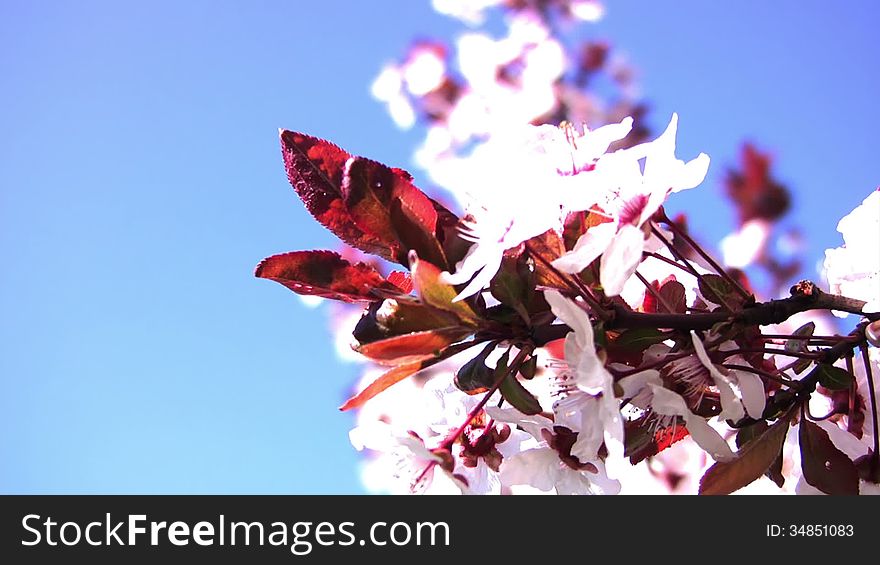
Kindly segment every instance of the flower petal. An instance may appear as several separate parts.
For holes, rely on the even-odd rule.
[[[588,266],[605,251],[611,243],[617,231],[617,225],[612,222],[607,222],[592,227],[580,237],[572,250],[553,261],[552,265],[564,273],[578,273]]]
[[[651,406],[653,411],[661,415],[680,416],[684,418],[686,427],[694,440],[698,445],[717,461],[727,461],[735,457],[730,447],[720,434],[702,418],[694,414],[688,409],[684,400],[681,396],[674,392],[654,384],[649,384],[654,395]]]
[[[622,226],[602,256],[600,267],[600,282],[606,295],[610,297],[619,295],[623,289],[627,280],[634,274],[641,260],[644,247],[644,234],[639,228],[630,225]]]
[[[719,389],[722,411],[717,417],[722,420],[740,420],[746,414],[741,401],[735,392],[728,377],[719,371],[717,367],[710,360],[703,344],[694,330],[690,331],[695,351],[702,364],[707,368],[711,375],[717,388]]]

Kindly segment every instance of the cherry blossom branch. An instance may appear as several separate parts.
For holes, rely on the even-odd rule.
[[[872,321],[880,318],[880,313],[863,313],[864,301],[823,292],[813,282],[803,281],[791,289],[793,295],[787,298],[773,300],[748,306],[740,312],[717,311],[705,313],[679,314],[660,314],[635,312],[618,305],[613,305],[615,317],[606,324],[610,328],[664,328],[686,330],[707,330],[718,323],[726,321],[741,323],[748,325],[768,325],[781,323],[798,313],[814,310],[837,310],[861,315]]]

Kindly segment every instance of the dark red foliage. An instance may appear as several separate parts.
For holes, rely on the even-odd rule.
[[[371,301],[378,300],[381,294],[400,294],[401,290],[386,279],[372,267],[363,263],[352,264],[333,251],[298,251],[276,255],[265,259],[256,267],[255,276],[276,281],[298,294],[318,296],[348,302]]]
[[[330,142],[300,133],[282,130],[281,135],[282,152],[289,180],[311,214],[347,244],[361,250],[407,266],[407,252],[413,248],[423,257],[443,268],[447,267],[442,245],[442,234],[438,230],[456,222],[457,218],[441,205],[431,199],[412,184],[412,177],[403,170],[389,167],[362,157],[355,157]]]
[[[772,177],[770,171],[772,160],[769,154],[760,152],[752,145],[746,142],[741,149],[740,170],[729,170],[724,182],[727,193],[737,207],[740,224],[758,218],[770,221],[777,220],[787,212],[790,206],[791,197],[788,189]]]

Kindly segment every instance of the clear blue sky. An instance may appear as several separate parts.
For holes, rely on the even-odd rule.
[[[336,360],[325,310],[308,310],[285,288],[251,277],[255,264],[265,256],[286,250],[333,247],[337,242],[309,217],[286,182],[277,144],[278,127],[305,131],[389,164],[408,167],[419,132],[399,133],[367,89],[383,63],[400,55],[413,37],[452,37],[462,26],[431,11],[428,0],[117,2],[0,2],[0,493],[361,493],[356,471],[357,455],[346,440],[352,418],[336,411],[357,368]],[[674,110],[680,113],[679,146],[683,158],[705,150],[714,160],[705,186],[681,195],[675,207],[691,210],[695,232],[714,242],[732,226],[733,214],[722,202],[717,180],[743,139],[753,139],[778,155],[778,176],[798,191],[792,220],[807,228],[813,261],[826,246],[838,245],[835,222],[880,183],[876,137],[880,127],[880,50],[874,33],[880,10],[871,2],[847,3],[845,11],[827,2],[609,2],[607,20],[586,32],[612,40],[637,65],[659,128]]]

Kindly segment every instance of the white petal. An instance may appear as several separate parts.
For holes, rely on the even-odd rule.
[[[605,153],[610,145],[614,142],[622,139],[628,135],[632,129],[633,125],[633,117],[627,117],[617,124],[609,124],[586,133],[583,138],[578,140],[578,154],[586,160],[592,160]]]
[[[532,486],[543,491],[549,491],[555,487],[560,473],[560,461],[555,451],[545,447],[527,450],[503,461],[500,470],[502,484],[509,486],[524,484]]]
[[[692,329],[691,334],[692,340],[697,356],[701,362],[709,371],[713,379],[716,386],[719,389],[722,411],[717,417],[722,420],[732,420],[734,421],[742,419],[745,413],[742,403],[735,392],[728,377],[720,372],[716,366],[710,360],[702,342]]]
[[[700,153],[696,158],[688,162],[679,172],[672,187],[672,192],[693,188],[702,183],[707,173],[710,163],[710,159],[708,155],[704,153]]]
[[[618,385],[623,389],[624,394],[623,398],[631,398],[637,395],[642,389],[650,384],[660,385],[661,381],[659,375],[659,371],[655,370],[646,370],[630,376],[622,378],[618,381]]]
[[[593,332],[589,317],[582,308],[572,301],[564,297],[557,290],[548,290],[543,293],[546,300],[551,307],[551,311],[564,323],[570,327],[575,333],[577,337],[577,343],[583,348],[588,342],[592,347],[593,339]]]
[[[579,238],[573,249],[552,262],[553,266],[563,272],[570,273],[578,273],[588,266],[606,250],[611,243],[617,231],[617,225],[612,222],[607,222],[592,227]]]
[[[747,415],[755,419],[760,418],[765,408],[766,402],[766,395],[763,381],[758,375],[743,371],[732,371],[742,396],[742,404]]]
[[[481,291],[488,285],[497,273],[503,258],[503,254],[498,254],[491,257],[484,267],[480,271],[471,281],[452,301],[457,302]]]
[[[641,260],[644,247],[644,236],[641,230],[633,226],[622,226],[602,256],[600,264],[600,282],[606,295],[610,297],[619,295],[623,289],[627,280],[634,274]]]
[[[687,428],[691,436],[698,445],[717,461],[723,461],[733,459],[734,455],[728,444],[715,429],[710,426],[703,418],[692,413],[688,408],[683,398],[676,393],[660,386],[651,384],[654,396],[651,406],[655,412],[662,415],[677,416],[683,417]]]

